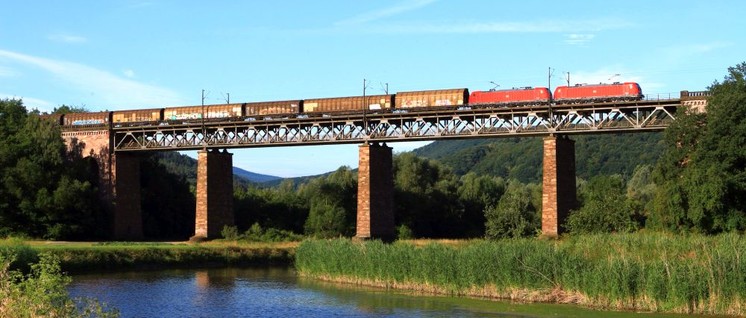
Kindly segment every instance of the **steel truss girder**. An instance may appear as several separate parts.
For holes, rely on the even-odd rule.
[[[459,138],[505,137],[527,135],[572,134],[656,130],[662,130],[675,120],[675,112],[680,103],[679,99],[667,100],[588,104],[549,106],[545,105],[516,108],[442,109],[412,112],[398,112],[344,115],[312,118],[299,118],[238,122],[222,122],[198,123],[177,125],[145,126],[112,128],[115,151],[162,150],[184,150],[208,148],[258,147],[345,143],[427,140]]]

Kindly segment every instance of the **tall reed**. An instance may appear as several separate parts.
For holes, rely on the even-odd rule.
[[[405,242],[386,244],[376,241],[360,243],[342,239],[326,241],[305,241],[297,248],[295,265],[301,275],[323,279],[449,294],[509,298],[532,301],[572,302],[594,307],[674,312],[746,315],[746,241],[741,235],[727,234],[713,237],[694,235],[683,236],[657,233],[637,233],[633,234],[595,235],[571,237],[558,241],[519,239],[496,241],[475,240],[456,246],[435,243],[419,246]]]

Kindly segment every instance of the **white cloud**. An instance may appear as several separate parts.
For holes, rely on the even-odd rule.
[[[23,104],[28,110],[37,109],[42,112],[51,112],[55,106],[51,102],[44,100],[35,98],[18,96],[4,93],[0,93],[0,99],[21,99],[23,102]]]
[[[682,63],[686,62],[695,56],[706,54],[721,49],[727,48],[733,46],[733,43],[727,42],[710,42],[708,43],[690,43],[664,48],[661,50],[662,58],[668,63]]]
[[[429,5],[435,2],[435,0],[409,0],[390,7],[368,12],[346,19],[336,22],[335,25],[348,25],[361,24],[378,20],[397,15],[406,12],[415,10]]]
[[[12,77],[17,75],[17,72],[12,69],[6,67],[0,66],[0,77]]]
[[[571,45],[581,45],[586,43],[592,40],[595,36],[594,34],[566,34],[565,36],[565,40],[564,42]]]
[[[87,42],[86,38],[81,36],[66,34],[53,34],[48,36],[48,39],[57,42],[74,44]]]
[[[48,59],[22,54],[4,50],[0,50],[0,59],[10,60],[18,63],[37,67],[46,71],[50,74],[78,91],[95,96],[96,102],[111,110],[133,107],[143,107],[147,105],[160,106],[164,105],[183,104],[183,99],[175,92],[168,89],[142,83],[114,75],[108,72],[84,65],[71,62]]]
[[[123,71],[123,73],[126,77],[130,78],[134,78],[135,76],[135,75],[134,71],[130,69],[127,69]]]
[[[331,28],[295,30],[293,32],[317,34],[342,33],[392,34],[396,35],[407,34],[478,34],[501,33],[564,33],[588,36],[599,31],[629,28],[634,25],[626,20],[607,18],[598,18],[600,19],[567,21],[557,20],[552,20],[521,22],[504,21],[498,22],[480,22],[466,21],[430,23],[426,22],[408,22],[400,23],[394,22],[375,24],[336,24]]]

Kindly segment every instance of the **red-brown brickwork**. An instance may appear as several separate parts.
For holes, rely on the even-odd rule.
[[[232,154],[215,150],[203,150],[198,152],[198,164],[196,202],[195,236],[191,239],[210,239],[219,238],[223,227],[234,225],[233,198]]]
[[[577,205],[575,173],[575,163],[574,142],[565,136],[555,136],[544,137],[543,176],[542,199],[542,235],[550,237],[556,237],[562,233],[564,229],[564,222],[571,209],[575,209]]]
[[[380,239],[388,241],[395,239],[395,232],[393,208],[393,175],[392,148],[385,145],[371,144],[365,143],[359,147],[358,190],[356,239]]]

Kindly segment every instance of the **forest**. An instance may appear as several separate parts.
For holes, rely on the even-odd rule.
[[[709,234],[728,232],[742,233],[746,227],[746,93],[746,62],[729,68],[725,77],[708,88],[711,93],[706,114],[679,109],[674,123],[663,132],[619,135],[575,136],[579,208],[571,213],[566,224],[567,233],[588,233],[633,232],[645,229],[678,233],[691,232]],[[537,138],[437,142],[412,152],[396,154],[394,158],[395,220],[399,238],[483,238],[532,237],[540,234],[541,188],[541,141]],[[0,237],[15,236],[55,240],[101,240],[107,238],[109,212],[101,199],[95,161],[70,151],[60,136],[59,127],[42,119],[24,106],[22,100],[0,99]],[[274,185],[252,183],[239,178],[234,183],[235,227],[224,229],[223,236],[235,239],[272,241],[297,240],[303,237],[349,237],[355,234],[357,182],[356,171],[348,167],[341,167],[335,171],[318,177],[284,181]],[[178,153],[153,154],[142,163],[142,204],[144,233],[149,240],[183,240],[194,234],[194,161]],[[56,112],[75,111],[75,107],[61,106]]]

